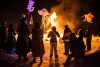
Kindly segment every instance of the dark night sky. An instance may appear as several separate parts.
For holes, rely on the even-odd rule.
[[[13,23],[13,22],[18,20],[19,16],[24,12],[27,12],[26,8],[27,6],[28,0],[0,0],[0,19],[2,17],[8,21],[9,22]],[[100,33],[100,31],[98,31],[100,27],[100,4],[99,0],[80,0],[84,2],[90,1],[89,2],[91,3],[87,6],[89,6],[90,11],[92,11],[95,17],[94,20],[95,24],[94,22],[95,31],[98,33]],[[38,7],[38,9],[44,8],[43,7],[48,9],[49,11],[50,7],[51,7],[59,3],[57,2],[60,0],[35,0],[37,4],[36,3],[36,7]]]
[[[92,4],[91,5],[91,9],[95,17],[94,18],[94,25],[95,31],[94,29],[95,33],[99,33],[100,36],[100,29],[99,31],[100,27],[100,1],[98,0],[94,0]]]
[[[23,0],[0,0],[0,10],[1,8],[0,13],[0,17],[1,19],[5,19],[8,23],[11,22],[9,23],[14,23],[16,20],[18,23],[18,19],[21,13],[26,11],[26,9],[24,7],[28,6],[26,5],[28,1],[26,0],[27,1]]]
[[[2,17],[7,20],[7,21],[12,23],[13,22],[15,21],[11,19],[13,18],[12,17],[14,18],[12,19],[18,20],[19,16],[23,13],[27,13],[27,9],[25,8],[27,8],[28,0],[0,0],[0,9],[1,7],[0,13],[0,17]],[[51,9],[49,8],[53,6],[58,3],[60,3],[58,1],[54,0],[48,0],[50,1],[46,0],[35,0],[36,5],[34,6],[37,7],[39,9],[45,8],[49,10]],[[16,18],[17,18],[18,19],[16,19]]]

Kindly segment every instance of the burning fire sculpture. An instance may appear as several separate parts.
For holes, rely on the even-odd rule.
[[[54,11],[50,16],[50,13],[44,8],[40,10],[38,10],[39,15],[43,16],[42,17],[42,28],[44,29],[44,33],[49,32],[52,26],[55,26],[55,20],[57,17],[56,13]]]
[[[85,19],[82,21],[87,21],[89,23],[94,23],[92,21],[94,17],[94,16],[90,11],[89,13],[84,15]]]

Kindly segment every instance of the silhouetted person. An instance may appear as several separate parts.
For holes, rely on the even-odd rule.
[[[11,23],[8,28],[8,32],[7,43],[7,52],[9,53],[13,53],[15,49],[16,40],[15,39],[15,32],[13,28],[13,25]]]
[[[64,53],[66,56],[69,52],[69,43],[68,34],[72,32],[71,31],[69,27],[67,26],[69,25],[65,25],[65,30],[64,31],[63,38],[62,38],[64,42]]]
[[[85,57],[85,49],[86,47],[84,43],[83,38],[85,35],[85,30],[83,29],[79,29],[79,34],[78,32],[79,36],[78,39],[79,45],[79,49],[78,47],[80,54],[81,52],[81,58]]]
[[[6,29],[6,23],[4,22],[1,23],[0,32],[0,48],[4,49],[5,51],[7,49],[6,40],[6,34],[7,30]]]
[[[24,17],[20,19],[20,23],[17,30],[18,33],[18,37],[16,47],[16,52],[18,55],[18,59],[20,62],[21,58],[21,57],[25,58],[22,60],[27,60],[27,56],[28,50],[27,51],[29,44],[28,46],[28,42],[29,30],[27,24],[25,23],[26,19]]]
[[[74,57],[74,60],[80,60],[78,59],[82,58],[82,52],[81,54],[82,50],[81,52],[82,48],[80,47],[83,47],[79,45],[81,45],[79,41],[75,35],[76,34],[72,33],[70,35],[69,33],[68,39],[69,37],[70,42],[69,40],[70,46],[69,44],[70,48],[70,52],[71,52],[68,56],[64,64],[66,64],[64,65],[70,64],[72,58]]]
[[[33,63],[37,62],[36,61],[36,57],[40,57],[40,62],[44,62],[43,61],[42,59],[45,52],[43,40],[43,32],[41,28],[40,29],[40,25],[37,21],[35,24],[35,26],[32,30],[32,51],[31,49],[33,58]]]
[[[87,31],[86,38],[86,42],[87,50],[90,51],[91,50],[91,46],[92,36],[92,23],[88,23]]]
[[[52,58],[53,54],[53,52],[54,50],[55,58],[58,58],[57,49],[57,36],[60,37],[59,33],[56,31],[56,27],[54,25],[52,28],[52,31],[49,32],[48,37],[50,37],[50,58]]]

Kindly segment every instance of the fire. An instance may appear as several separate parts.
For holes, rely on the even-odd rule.
[[[56,13],[54,11],[53,13],[50,17],[51,25],[54,26],[55,26],[55,20],[57,17]]]
[[[91,12],[89,13],[84,15],[85,19],[83,20],[86,21],[90,23],[92,23],[92,21],[94,17],[94,16]]]
[[[51,38],[47,38],[48,33],[51,31],[51,27],[56,26],[56,24],[55,20],[57,17],[56,12],[54,12],[48,17],[49,16],[45,16],[44,20],[43,18],[44,22],[46,19],[47,21],[44,25],[46,28],[47,29],[45,35],[44,33],[44,38],[45,40],[49,40]],[[47,23],[47,27],[46,25]]]

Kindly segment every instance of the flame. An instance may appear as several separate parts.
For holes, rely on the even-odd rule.
[[[56,13],[54,11],[53,13],[50,17],[51,25],[54,26],[55,26],[55,20],[57,17]]]
[[[44,21],[47,20],[47,27],[46,26],[47,29],[45,35],[44,33],[44,38],[42,39],[49,40],[51,39],[47,37],[49,32],[51,31],[51,27],[56,26],[56,24],[55,20],[57,17],[56,12],[54,12],[49,16],[51,17],[45,16],[46,17],[42,20]],[[46,24],[46,23],[44,24],[45,26]]]
[[[51,27],[54,26],[56,27],[57,31],[59,31],[60,36],[63,37],[64,27],[66,24],[67,24],[72,31],[73,33],[76,26],[75,22],[69,21],[66,19],[67,20],[62,22],[61,19],[62,19],[61,16],[57,15],[59,16],[57,16],[56,12],[54,12],[49,16],[45,16],[43,20],[44,22],[45,20],[44,27],[45,25],[44,29],[45,33],[43,34],[47,34],[51,31]],[[46,36],[45,35],[45,37],[46,37]]]
[[[92,23],[92,21],[94,17],[94,16],[91,12],[89,13],[84,15],[85,19],[83,20],[86,21],[90,23]]]

